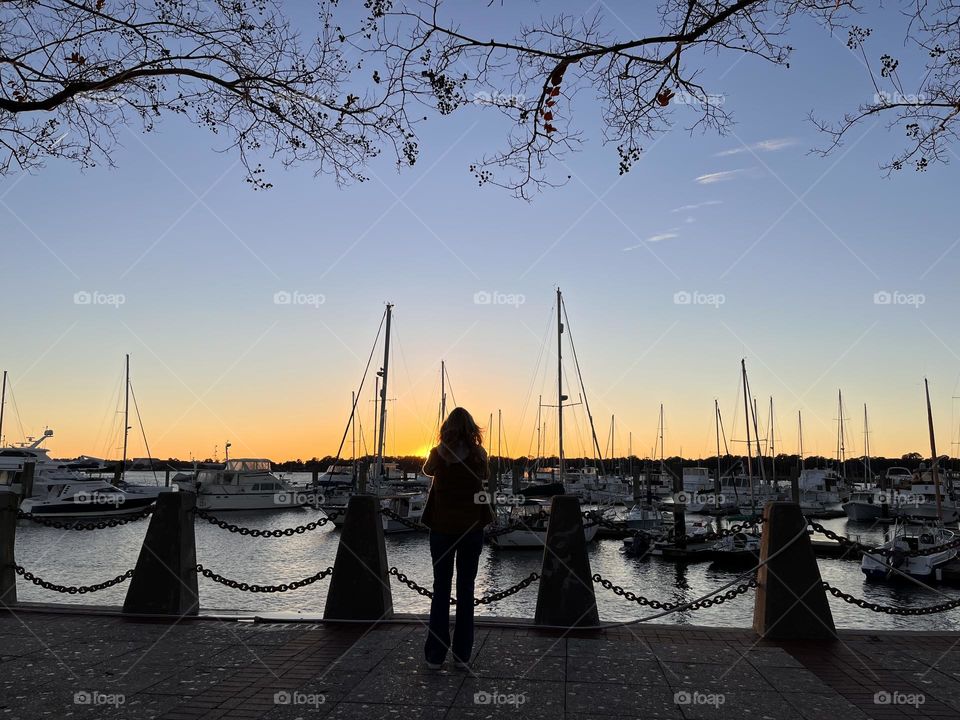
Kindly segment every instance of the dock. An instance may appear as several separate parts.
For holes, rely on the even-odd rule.
[[[835,643],[759,640],[753,630],[644,624],[599,631],[553,631],[539,629],[523,619],[478,623],[475,662],[469,671],[456,671],[448,662],[441,671],[429,671],[421,660],[426,618],[399,615],[390,622],[362,624],[253,622],[253,618],[193,618],[171,624],[129,619],[103,609],[91,615],[41,608],[0,612],[0,664],[4,671],[0,716],[28,720],[51,717],[180,720],[331,718],[338,720],[394,718],[460,719],[514,717],[557,720],[628,718],[774,718],[781,720],[889,718],[956,718],[960,712],[960,651],[957,633],[841,631]]]

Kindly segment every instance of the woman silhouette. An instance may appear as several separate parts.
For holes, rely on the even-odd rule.
[[[452,652],[456,667],[466,669],[471,658],[474,636],[474,587],[483,540],[483,527],[495,519],[490,504],[484,492],[484,482],[489,476],[487,455],[483,449],[481,431],[467,410],[457,406],[441,425],[438,446],[432,449],[423,468],[423,473],[433,478],[421,521],[430,528],[429,542],[434,573],[434,582],[428,633],[424,649],[427,665],[432,669],[440,669],[449,648]],[[452,647],[450,642],[449,619],[451,588],[454,566],[457,574],[456,589],[457,605]]]

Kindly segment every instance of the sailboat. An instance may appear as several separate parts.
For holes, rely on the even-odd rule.
[[[905,575],[921,579],[935,577],[940,567],[957,556],[957,548],[944,548],[938,551],[930,550],[946,545],[954,539],[956,533],[943,527],[946,517],[951,522],[956,521],[956,508],[949,490],[943,493],[939,475],[939,457],[937,453],[928,381],[924,379],[929,436],[932,462],[929,471],[929,476],[932,483],[931,494],[934,501],[933,511],[924,522],[905,520],[899,520],[894,528],[892,537],[879,547],[884,553],[865,553],[861,562],[861,569],[868,578],[874,579],[895,580]],[[918,550],[928,550],[927,554],[919,555],[913,554]],[[900,515],[904,514],[904,505],[900,506]]]
[[[499,549],[544,548],[549,520],[550,501],[543,499],[526,499],[523,503],[507,508],[498,509],[497,518],[487,529],[486,536],[492,546]],[[560,288],[556,289],[557,317],[557,392],[558,466],[556,479],[562,486],[566,485],[563,424],[563,413],[564,403],[570,398],[564,393],[562,357],[565,309]],[[585,541],[590,542],[595,538],[599,528],[598,524],[585,524],[583,531]],[[590,410],[583,395],[588,414]],[[509,527],[516,528],[503,533]],[[596,444],[596,433],[593,440]],[[576,360],[575,348],[573,353]]]

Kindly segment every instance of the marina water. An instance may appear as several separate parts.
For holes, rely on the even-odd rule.
[[[16,560],[42,578],[65,585],[80,585],[107,580],[135,566],[149,519],[95,532],[54,529],[23,520],[17,524]],[[334,563],[340,533],[329,524],[312,532],[279,538],[256,538],[230,533],[198,519],[195,526],[198,562],[225,577],[252,584],[277,584],[305,578]],[[719,568],[708,562],[681,564],[653,557],[631,558],[620,552],[621,540],[603,539],[591,543],[588,550],[592,571],[647,598],[673,602],[693,600],[736,577],[742,570]],[[322,616],[327,587],[325,581],[287,593],[257,594],[237,591],[199,577],[201,612],[224,610],[298,612],[309,618]],[[907,584],[895,585],[866,582],[858,561],[819,558],[822,577],[835,586],[870,601],[903,607],[932,605],[957,596],[959,589],[942,587],[943,595]],[[540,567],[542,551],[503,551],[484,546],[477,581],[477,596],[509,587]],[[837,627],[926,630],[960,630],[960,619],[949,613],[912,617],[867,613],[830,596]],[[431,587],[432,575],[427,534],[420,532],[386,535],[387,562],[423,586]],[[750,628],[753,618],[753,592],[713,608],[674,613],[654,622]],[[300,508],[265,513],[228,511],[217,515],[245,527],[267,529],[301,525],[322,515],[318,509]],[[58,594],[21,581],[17,585],[21,601],[113,605],[122,605],[127,584],[97,592],[96,596]],[[477,610],[478,615],[533,618],[538,588],[534,585],[517,594]],[[596,594],[601,621],[624,621],[648,616],[655,613],[598,588]],[[828,529],[869,544],[882,542],[883,528],[841,519],[820,521]],[[426,614],[430,601],[392,580],[394,611]],[[154,482],[151,472],[127,473],[131,482]],[[288,473],[284,475],[299,484],[309,480],[309,473]]]

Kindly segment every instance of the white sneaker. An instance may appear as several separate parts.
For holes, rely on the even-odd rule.
[[[454,661],[454,667],[459,670],[469,670],[470,666],[469,662],[463,661]]]
[[[426,664],[428,669],[433,671],[437,671],[442,669],[442,663],[433,663],[427,662]]]

